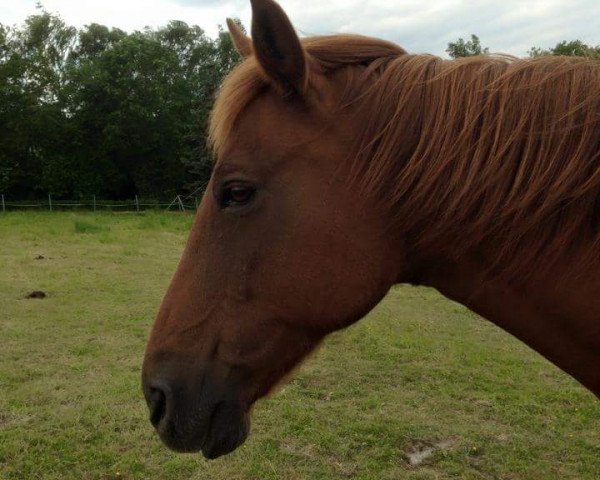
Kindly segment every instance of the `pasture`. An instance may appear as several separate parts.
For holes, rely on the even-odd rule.
[[[573,380],[506,333],[431,290],[396,286],[376,310],[352,328],[332,335],[285,386],[255,407],[251,434],[245,445],[229,456],[210,462],[197,455],[177,455],[164,448],[151,428],[140,389],[140,370],[146,339],[160,300],[175,268],[192,221],[191,215],[168,213],[127,214],[55,213],[0,213],[0,479],[244,479],[490,479],[600,479],[600,402]],[[418,465],[410,466],[407,454],[441,442],[444,446]],[[46,299],[24,299],[34,289],[48,293]]]

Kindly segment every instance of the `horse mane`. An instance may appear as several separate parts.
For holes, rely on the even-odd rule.
[[[247,58],[228,75],[219,90],[210,118],[208,141],[214,152],[218,154],[233,129],[235,123],[248,104],[270,85],[253,55]],[[303,46],[313,60],[317,61],[323,73],[330,73],[341,69],[346,66],[369,65],[376,60],[384,58],[395,58],[406,53],[402,48],[390,42],[358,35],[332,35],[328,36],[315,36],[302,39]]]
[[[549,269],[557,259],[583,253],[596,260],[600,238],[600,62],[582,58],[560,57],[517,59],[512,57],[482,56],[453,60],[427,55],[410,55],[395,44],[367,37],[342,35],[303,39],[304,47],[326,76],[343,71],[343,95],[338,109],[351,109],[361,120],[362,128],[349,167],[353,181],[362,194],[375,197],[388,217],[391,231],[401,231],[423,254],[443,253],[457,257],[479,247],[494,255],[494,269],[513,276],[529,273],[533,264]],[[244,108],[269,86],[252,56],[227,77],[218,96],[210,123],[209,142],[218,153]]]

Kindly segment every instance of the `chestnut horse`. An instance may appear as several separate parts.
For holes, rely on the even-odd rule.
[[[349,35],[299,39],[284,11],[272,0],[253,0],[252,39],[229,21],[234,44],[245,59],[226,79],[215,103],[209,136],[217,159],[180,263],[160,309],[147,348],[143,370],[143,386],[153,423],[165,444],[178,451],[201,451],[210,459],[234,450],[248,435],[250,407],[265,395],[329,333],[361,320],[397,282],[431,286],[510,332],[600,396],[600,65],[590,60],[554,57],[526,60],[487,56],[450,61],[427,55],[410,55],[395,44],[376,39]]]

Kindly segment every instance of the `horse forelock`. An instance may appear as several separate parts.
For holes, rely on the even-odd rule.
[[[232,132],[236,122],[242,113],[251,102],[255,98],[269,86],[269,82],[259,66],[255,58],[251,56],[238,65],[227,77],[218,92],[211,115],[209,127],[209,143],[214,153],[218,155]],[[375,60],[380,60],[384,58],[393,58],[406,53],[401,47],[386,41],[358,35],[332,35],[310,37],[302,40],[302,44],[312,59],[316,61],[320,70],[326,73],[337,70],[345,66],[362,65],[369,65]]]
[[[347,67],[339,109],[352,108],[362,127],[349,168],[357,190],[376,199],[389,217],[390,229],[403,232],[422,250],[460,255],[482,244],[502,245],[495,249],[497,267],[510,274],[527,272],[533,263],[547,267],[559,258],[580,247],[594,254],[600,243],[600,61],[559,57],[525,59],[497,56],[483,56],[449,61],[431,55],[410,55],[396,45],[367,37],[344,35],[303,39],[303,46],[325,74]],[[247,105],[269,86],[252,56],[237,67],[222,85],[210,120],[209,142],[218,154]]]

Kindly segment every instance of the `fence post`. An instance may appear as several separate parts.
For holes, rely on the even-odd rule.
[[[180,211],[185,211],[185,208],[181,198],[180,195],[177,195],[178,203],[179,201]]]
[[[49,192],[48,197],[49,205],[49,209],[52,213],[52,204],[51,195]]]
[[[166,209],[166,211],[169,211],[172,206],[177,202],[177,196],[168,206]]]
[[[136,211],[137,212],[141,211],[139,209],[139,202],[138,195],[135,195]]]
[[[196,197],[194,197],[195,204],[195,208],[197,211],[198,207],[198,198]]]
[[[95,213],[96,209],[96,197],[97,196],[93,195],[93,210]]]
[[[5,203],[4,194],[2,194],[1,197],[2,208],[2,212],[5,213],[6,209],[5,208]]]

